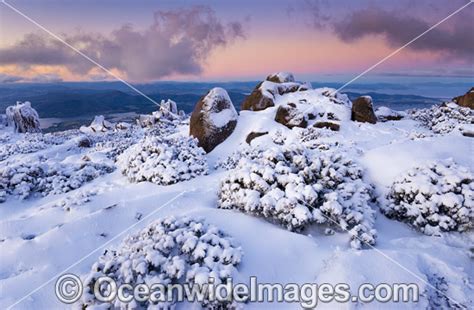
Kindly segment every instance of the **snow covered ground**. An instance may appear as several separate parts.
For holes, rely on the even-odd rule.
[[[201,217],[234,238],[242,246],[243,256],[238,271],[239,281],[246,282],[250,276],[256,276],[261,283],[349,283],[354,293],[361,283],[418,283],[421,292],[420,301],[412,304],[396,303],[383,304],[377,303],[318,304],[318,308],[377,309],[381,307],[392,309],[457,308],[474,308],[474,231],[443,233],[439,236],[428,236],[401,222],[386,218],[377,208],[375,224],[377,238],[375,246],[359,250],[351,248],[346,231],[338,230],[333,234],[325,234],[326,226],[315,224],[299,233],[289,231],[262,218],[235,211],[218,208],[218,194],[221,180],[232,171],[212,168],[234,152],[249,147],[245,141],[249,132],[270,132],[250,142],[252,147],[268,148],[278,136],[297,143],[305,131],[301,128],[290,129],[274,121],[276,106],[259,112],[241,111],[235,131],[230,137],[205,156],[209,169],[208,174],[198,174],[187,180],[169,185],[159,185],[148,182],[132,183],[117,169],[111,173],[101,174],[74,190],[65,193],[43,197],[32,196],[22,201],[10,195],[0,207],[0,308],[4,309],[13,304],[15,309],[57,309],[66,307],[55,298],[54,287],[57,276],[63,273],[73,273],[85,277],[104,250],[116,247],[128,235],[139,231],[155,220],[168,215]],[[458,164],[474,170],[474,140],[458,133],[436,134],[410,118],[374,124],[351,122],[342,111],[341,126],[337,133],[321,128],[317,143],[331,146],[336,144],[364,168],[365,176],[375,187],[376,196],[383,197],[397,176],[413,167],[431,160],[452,159]],[[80,162],[86,154],[90,159],[113,164],[113,159],[107,157],[108,149],[77,148],[77,133],[72,133],[56,143],[48,143],[26,154],[19,152],[5,153],[2,164],[37,161],[41,155],[51,162],[68,164]],[[297,304],[273,303],[244,305],[244,309],[299,309]],[[279,100],[298,100],[305,96],[313,100],[324,100],[318,95],[302,92],[283,96]],[[2,147],[6,147],[22,137],[2,133]],[[178,125],[175,135],[187,135],[190,127],[185,122]]]

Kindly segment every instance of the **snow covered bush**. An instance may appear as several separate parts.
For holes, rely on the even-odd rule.
[[[462,107],[452,102],[446,103],[439,106],[434,106],[430,108],[410,111],[412,118],[421,122],[425,126],[432,130],[434,133],[445,134],[460,129],[461,124],[474,124],[474,110],[466,107]]]
[[[21,154],[27,154],[36,152],[47,148],[54,145],[60,145],[77,134],[77,131],[73,130],[69,131],[43,134],[41,133],[27,133],[22,135],[6,134],[0,139],[0,161],[5,160],[14,155]]]
[[[459,166],[450,160],[444,162],[440,161],[413,168],[395,180],[387,196],[388,204],[382,207],[382,212],[390,218],[406,222],[428,235],[437,235],[443,231],[464,231],[473,227],[474,213],[474,176],[467,167]]]
[[[162,296],[167,296],[167,285],[177,284],[202,285],[210,283],[210,278],[213,278],[215,284],[225,283],[227,278],[235,276],[242,256],[242,249],[234,244],[233,240],[216,227],[205,223],[198,219],[166,217],[151,224],[138,233],[127,236],[117,250],[106,251],[93,266],[84,283],[83,307],[100,306],[107,308],[125,308],[171,309],[177,305],[177,301],[149,300],[141,303],[133,300],[128,306],[117,299],[112,305],[102,303],[96,299],[93,293],[94,284],[99,277],[108,276],[115,280],[118,286],[124,282],[134,286],[138,284],[162,284]],[[204,300],[201,305],[206,308],[215,309],[224,309],[231,308],[230,302],[223,302]]]
[[[300,231],[310,224],[315,222],[338,226],[349,231],[352,240],[351,245],[355,248],[361,248],[361,242],[375,244],[374,212],[369,205],[372,199],[372,187],[362,180],[362,169],[352,161],[341,154],[336,152],[323,152],[302,148],[295,145],[285,147],[276,147],[260,152],[259,156],[251,158],[241,158],[236,167],[222,181],[219,194],[219,208],[228,209],[237,209],[244,212],[266,217],[281,224],[291,231]]]
[[[191,179],[200,175],[207,173],[207,164],[204,150],[197,146],[197,140],[190,137],[177,137],[173,138],[161,137],[152,137],[148,136],[136,144],[132,146],[117,158],[117,164],[123,174],[128,178],[130,182],[137,182],[148,181],[160,185],[167,185]]]
[[[37,193],[43,196],[65,193],[78,188],[101,175],[112,172],[114,167],[106,163],[98,163],[86,158],[81,162],[77,163],[65,163],[48,161],[43,157],[17,163],[6,163],[0,167],[0,196],[4,196],[3,200],[0,198],[0,203],[5,201],[7,195],[17,196],[22,199],[28,198],[32,193]]]
[[[14,132],[19,133],[36,133],[41,132],[39,116],[36,110],[31,107],[31,103],[27,101],[23,103],[18,101],[15,105],[6,107],[6,117],[8,126],[13,127]]]

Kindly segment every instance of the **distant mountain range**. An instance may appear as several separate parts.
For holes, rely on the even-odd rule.
[[[0,86],[0,111],[4,111],[6,107],[13,104],[17,101],[30,101],[42,118],[81,118],[88,119],[99,114],[106,115],[131,112],[138,113],[149,113],[157,109],[152,102],[128,89],[125,85],[114,82],[107,83],[101,82],[99,83],[69,83],[47,84],[4,84]],[[224,87],[228,92],[235,106],[239,111],[241,103],[258,82],[199,83],[187,83],[163,82],[161,83],[140,85],[140,90],[159,103],[163,99],[172,99],[178,103],[178,107],[187,113],[191,113],[196,103],[210,88],[218,86]],[[412,95],[397,95],[374,92],[351,92],[346,93],[352,100],[362,94],[373,96],[375,106],[383,105],[394,109],[403,110],[416,107],[420,108],[439,103],[441,99]],[[316,87],[321,86],[314,83]]]

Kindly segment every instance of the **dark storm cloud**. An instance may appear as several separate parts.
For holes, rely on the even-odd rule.
[[[405,15],[399,15],[377,8],[358,10],[350,14],[344,20],[334,23],[334,30],[338,37],[345,41],[350,42],[357,40],[370,35],[382,35],[389,45],[396,47],[403,45],[428,29],[432,24],[421,19]],[[454,57],[467,58],[472,59],[474,52],[474,25],[469,17],[460,15],[456,21],[444,27],[438,27],[434,29],[409,46],[410,49],[417,50],[423,50],[441,52]]]
[[[124,71],[132,80],[147,80],[158,79],[173,74],[198,74],[203,70],[203,66],[209,55],[215,48],[227,45],[237,38],[244,38],[243,26],[238,22],[233,21],[225,24],[220,21],[213,10],[207,7],[201,6],[187,9],[168,11],[159,11],[154,14],[154,23],[144,31],[135,30],[131,25],[125,25],[114,31],[108,37],[98,34],[82,33],[62,36],[67,42],[109,69],[114,68]],[[38,34],[28,34],[21,41],[14,45],[0,50],[0,64],[15,64],[24,66],[39,65],[66,65],[72,72],[84,74],[95,66],[57,40]]]
[[[298,12],[302,13],[313,28],[331,30],[343,41],[350,43],[368,36],[381,36],[391,47],[400,47],[425,31],[450,13],[465,4],[466,0],[422,0],[418,1],[404,0],[386,2],[366,1],[345,1],[329,2],[325,0],[303,0],[290,7],[289,14],[294,15]],[[474,49],[474,5],[471,5],[442,24],[412,44],[408,48],[414,50],[429,51],[462,60],[472,61]]]

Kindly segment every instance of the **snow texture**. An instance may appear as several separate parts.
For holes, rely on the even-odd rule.
[[[438,235],[442,232],[449,231],[465,231],[473,227],[474,219],[474,176],[468,168],[456,164],[449,160],[444,162],[437,161],[413,168],[395,180],[387,196],[388,204],[382,206],[382,210],[388,217],[406,222],[428,235]]]
[[[229,122],[237,120],[238,115],[226,90],[219,87],[217,87],[210,90],[209,92],[203,100],[202,110],[207,118],[205,123],[212,128],[221,128],[227,126]],[[220,102],[222,101],[230,103],[227,108],[220,110],[215,105],[216,102]]]
[[[362,180],[362,168],[341,154],[318,152],[306,149],[294,145],[290,147],[274,148],[261,152],[257,158],[242,158],[234,169],[223,179],[219,194],[219,207],[225,209],[235,209],[245,212],[265,217],[278,222],[290,230],[298,232],[313,222],[329,224],[348,231],[351,236],[351,245],[355,248],[360,248],[362,243],[375,244],[375,231],[373,227],[375,217],[374,212],[369,205],[372,198],[372,188]]]
[[[170,185],[181,181],[185,181],[207,173],[207,163],[204,155],[205,153],[203,149],[197,146],[197,140],[191,137],[154,137],[148,136],[128,149],[118,157],[117,164],[123,174],[127,177],[130,182],[139,182],[148,181],[160,185]]]
[[[143,283],[150,284],[198,284],[203,285],[213,278],[215,284],[225,283],[227,278],[235,276],[243,254],[242,249],[234,243],[234,241],[215,226],[207,224],[201,220],[187,217],[165,217],[154,222],[144,229],[127,237],[116,250],[107,250],[94,265],[84,281],[85,293],[82,302],[84,307],[97,306],[120,308],[161,309],[175,308],[177,301],[158,301],[154,303],[149,300],[142,302],[133,301],[131,305],[123,304],[118,300],[110,305],[96,300],[93,293],[93,286],[96,279],[102,276],[108,276],[114,279],[118,286],[123,283],[134,285]],[[205,308],[214,309],[233,309],[229,302],[205,301],[200,304]],[[162,293],[167,294],[167,290]]]

